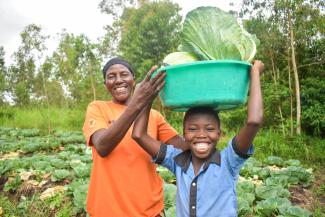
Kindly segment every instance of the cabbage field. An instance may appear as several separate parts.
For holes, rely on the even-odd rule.
[[[24,129],[0,128],[0,216],[40,216],[46,212],[45,216],[86,216],[85,203],[92,160],[91,155],[91,150],[86,146],[81,132],[56,132],[51,135],[42,136],[38,129]],[[308,189],[314,182],[313,170],[304,168],[298,160],[287,159],[271,156],[262,162],[250,157],[241,171],[237,187],[239,216],[262,216],[305,217],[312,216],[312,212],[303,207],[297,206],[294,200],[296,196],[293,189]],[[158,171],[165,181],[164,185],[166,214],[167,217],[175,216],[175,197],[176,193],[175,178],[167,169],[158,167]],[[34,214],[28,215],[33,210]]]

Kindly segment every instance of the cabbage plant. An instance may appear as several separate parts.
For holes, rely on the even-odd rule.
[[[213,60],[226,59],[239,60],[251,62],[256,54],[256,46],[260,43],[256,36],[249,33],[241,27],[233,15],[215,7],[200,7],[191,11],[187,14],[183,25],[183,29],[181,35],[181,44],[179,48],[180,51],[192,53],[201,60]]]

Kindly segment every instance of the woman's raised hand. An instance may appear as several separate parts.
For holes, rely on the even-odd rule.
[[[150,102],[156,97],[159,92],[163,87],[165,83],[164,77],[165,79],[166,75],[167,74],[163,71],[158,72],[153,78],[151,78],[153,74],[158,68],[157,66],[153,66],[149,71],[143,80],[138,84],[136,86],[132,101],[136,102],[141,107],[149,102]]]

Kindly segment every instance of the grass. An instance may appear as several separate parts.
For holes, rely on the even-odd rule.
[[[56,108],[50,108],[50,118],[48,118],[48,113],[47,109],[43,108],[34,108],[36,107],[28,108],[4,107],[0,107],[0,120],[1,126],[9,127],[22,128],[36,128],[40,129],[44,132],[48,132],[49,120],[50,120],[51,129],[59,130],[74,131],[81,131],[83,123],[86,109],[76,108],[78,109]]]
[[[54,217],[66,217],[75,216],[72,211],[73,207],[71,201],[65,199],[63,195],[57,195],[49,200],[42,201],[37,197],[40,195],[35,195],[31,197],[21,197],[18,203],[17,200],[11,199],[7,196],[0,192],[0,206],[2,209],[3,213],[5,213],[4,217],[22,216],[45,217],[43,216]]]

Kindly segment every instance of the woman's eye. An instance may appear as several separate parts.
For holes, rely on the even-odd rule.
[[[195,131],[197,129],[195,128],[188,128],[189,131]]]

